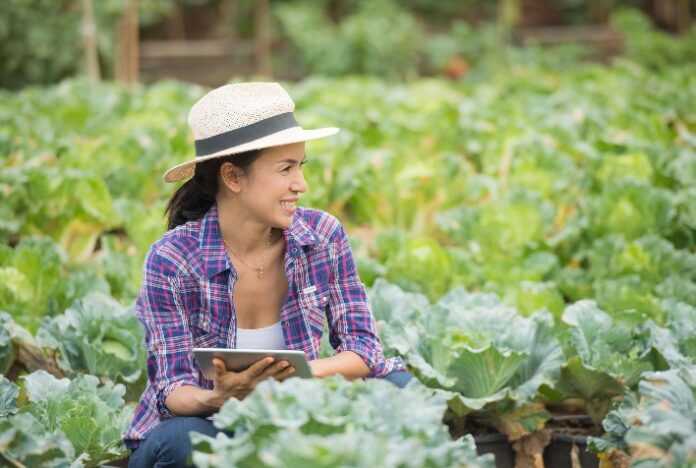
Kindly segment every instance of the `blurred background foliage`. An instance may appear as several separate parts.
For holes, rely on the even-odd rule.
[[[30,84],[48,84],[57,82],[81,71],[84,54],[80,46],[83,31],[82,20],[82,0],[7,0],[0,3],[0,86],[14,88]],[[116,24],[128,5],[125,0],[100,0],[93,2],[97,42],[101,66],[107,76],[113,73],[113,65]],[[139,18],[142,28],[160,21],[170,12],[175,2],[171,0],[139,0]]]
[[[696,9],[694,0],[500,0],[496,2],[480,0],[457,1],[393,0],[274,0],[265,2],[268,17],[274,77],[282,79],[300,79],[308,75],[368,74],[393,79],[408,79],[423,75],[445,75],[457,79],[471,72],[478,73],[507,62],[511,53],[527,53],[529,60],[541,59],[532,47],[520,50],[519,45],[533,45],[536,41],[525,33],[534,28],[553,26],[605,26],[623,37],[623,48],[630,57],[653,68],[696,59],[696,34],[690,26],[690,16]],[[117,43],[116,30],[129,4],[129,0],[6,0],[0,3],[0,86],[13,89],[32,84],[49,84],[85,71],[82,44],[85,34],[95,33],[101,77],[113,77]],[[221,39],[229,40],[229,58],[245,53],[256,32],[255,21],[259,5],[251,0],[137,0],[141,41]],[[561,52],[552,59],[561,67],[567,65],[567,60],[591,55],[589,51],[562,38],[556,42]],[[88,2],[94,11],[92,23],[85,23],[83,12]],[[585,37],[585,45],[598,39]],[[248,67],[240,70],[248,74]]]

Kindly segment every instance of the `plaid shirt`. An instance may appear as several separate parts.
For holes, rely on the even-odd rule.
[[[188,222],[169,231],[150,248],[145,261],[143,283],[136,305],[136,313],[146,330],[148,383],[124,440],[128,448],[135,448],[160,421],[172,417],[164,402],[173,389],[183,385],[190,385],[210,389],[213,382],[203,378],[192,357],[191,349],[197,347],[236,348],[236,326],[233,296],[236,273],[226,254],[219,228],[217,208],[215,204],[202,219]],[[322,211],[298,208],[290,227],[284,230],[285,244],[285,269],[289,285],[288,295],[281,307],[280,314],[287,349],[304,351],[309,360],[318,359],[325,316],[329,324],[329,340],[335,352],[352,351],[358,354],[371,370],[369,377],[383,377],[394,370],[406,370],[400,358],[385,359],[364,288],[357,273],[346,232],[336,218]]]

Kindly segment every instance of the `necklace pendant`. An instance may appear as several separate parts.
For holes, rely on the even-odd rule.
[[[258,279],[262,279],[264,275],[263,268],[259,268],[258,271]]]

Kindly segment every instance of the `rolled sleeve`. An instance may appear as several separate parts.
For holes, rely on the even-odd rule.
[[[369,378],[382,377],[395,370],[406,370],[400,358],[385,359],[381,342],[377,333],[374,318],[367,297],[365,289],[359,278],[348,238],[343,227],[339,225],[332,243],[335,249],[335,260],[329,286],[329,302],[327,311],[330,325],[329,338],[335,352],[351,351],[359,355],[370,369]]]
[[[189,300],[182,292],[179,286],[179,277],[173,273],[166,260],[151,251],[145,263],[143,285],[136,303],[136,314],[144,326],[147,350],[147,369],[150,384],[155,393],[157,410],[163,420],[173,416],[165,404],[166,399],[174,389],[183,385],[199,385],[199,374],[191,359],[192,338],[188,325],[186,306]]]

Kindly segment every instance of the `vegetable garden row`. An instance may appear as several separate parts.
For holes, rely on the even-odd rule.
[[[493,78],[454,83],[428,78],[400,85],[367,78],[311,79],[287,87],[298,105],[298,119],[306,128],[335,125],[343,129],[336,137],[308,144],[308,191],[300,203],[330,211],[347,226],[388,354],[400,354],[420,381],[403,391],[382,382],[308,381],[264,382],[247,400],[228,402],[215,420],[235,437],[196,438],[195,463],[201,466],[492,466],[491,456],[478,457],[470,434],[501,432],[514,444],[518,463],[540,463],[557,415],[585,413],[591,418],[589,448],[604,460],[686,467],[696,463],[696,366],[696,66],[671,66],[655,71],[623,59],[611,65],[576,64],[565,71],[516,64]],[[198,87],[172,82],[131,89],[72,80],[52,87],[0,93],[0,454],[2,465],[94,466],[127,456],[120,439],[146,379],[143,332],[131,308],[140,285],[142,261],[149,245],[164,232],[163,207],[172,189],[159,179],[166,168],[192,156],[192,140],[185,122],[186,110],[204,91]]]

